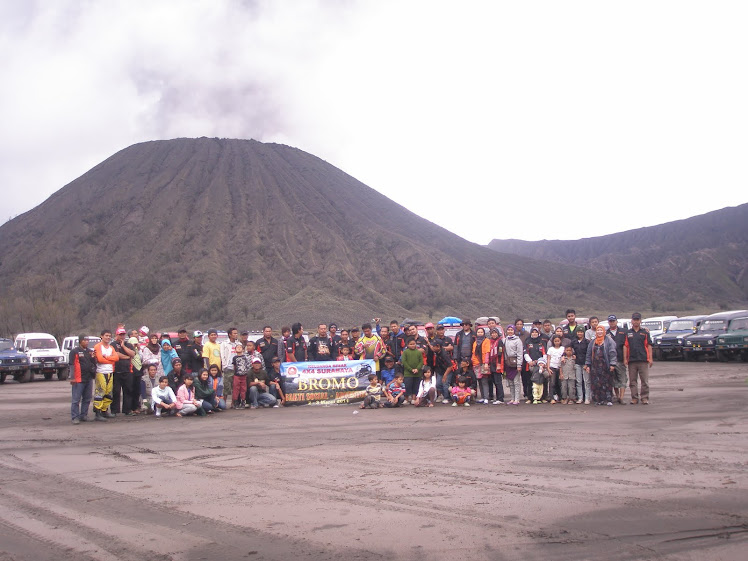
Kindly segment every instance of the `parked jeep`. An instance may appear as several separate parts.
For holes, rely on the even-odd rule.
[[[25,382],[30,381],[32,375],[29,369],[29,361],[26,355],[16,349],[12,340],[3,338],[0,338],[0,383],[4,383],[7,377],[12,376],[17,382]]]
[[[641,322],[641,326],[647,328],[650,333],[650,337],[654,338],[666,332],[671,322],[677,320],[677,316],[657,316],[659,317],[644,318]]]
[[[716,348],[716,356],[718,360],[725,361],[740,356],[744,362],[748,362],[748,315],[735,318],[730,321],[726,334],[717,337]]]
[[[665,332],[653,338],[654,356],[655,360],[663,360],[674,357],[683,359],[683,344],[686,336],[695,334],[702,321],[706,316],[700,315],[682,317],[672,321]]]
[[[701,356],[707,357],[716,354],[716,341],[718,337],[725,334],[731,320],[740,317],[748,316],[748,311],[744,310],[738,310],[734,311],[721,312],[710,315],[703,319],[701,324],[697,333],[684,337],[683,348],[684,359],[689,360],[693,360]]]
[[[69,336],[64,339],[62,345],[61,351],[64,358],[64,362],[69,364],[69,357],[70,351],[74,348],[79,345],[79,340],[78,336]],[[97,336],[86,336],[86,338],[89,342],[89,348],[93,349],[94,346],[101,341],[101,338]]]
[[[39,373],[43,374],[45,379],[50,380],[56,373],[58,380],[66,380],[69,375],[69,368],[55,338],[51,334],[41,333],[24,333],[18,335],[15,340],[15,348],[25,353],[29,361],[29,367],[31,374],[29,381],[33,380],[35,374]]]

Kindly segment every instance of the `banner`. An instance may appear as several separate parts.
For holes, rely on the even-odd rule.
[[[347,361],[299,362],[281,364],[281,376],[285,377],[284,387],[287,404],[307,404],[324,405],[350,403],[363,400],[366,394],[365,389],[369,384],[368,375],[376,373],[374,360],[353,360]]]

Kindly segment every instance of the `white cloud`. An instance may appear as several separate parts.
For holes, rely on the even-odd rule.
[[[323,158],[405,206],[467,238],[484,243],[494,237],[563,238],[601,234],[670,220],[745,202],[748,77],[742,70],[748,43],[744,31],[748,10],[742,2],[406,2],[373,1],[221,2],[44,2],[0,7],[0,49],[13,55],[0,60],[0,71],[13,86],[0,91],[0,184],[7,193],[6,213],[21,213],[117,150],[138,141],[181,136],[238,137],[289,143]]]

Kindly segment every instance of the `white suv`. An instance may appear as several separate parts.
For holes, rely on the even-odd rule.
[[[15,343],[16,349],[26,354],[29,360],[29,367],[32,381],[35,374],[39,373],[43,374],[45,379],[50,380],[55,373],[59,380],[66,380],[69,375],[69,368],[55,338],[51,334],[41,333],[23,333],[16,336]]]
[[[63,355],[65,363],[69,364],[69,355],[72,349],[79,345],[79,336],[69,336],[64,339],[63,342],[61,351]],[[89,342],[89,349],[93,349],[94,346],[101,341],[100,337],[96,336],[86,336],[86,338]]]

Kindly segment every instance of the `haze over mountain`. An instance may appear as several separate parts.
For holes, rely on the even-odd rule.
[[[595,270],[639,279],[643,285],[653,286],[667,292],[667,298],[659,307],[665,311],[669,305],[677,309],[687,309],[687,305],[702,304],[716,308],[743,306],[748,302],[748,203],[669,223],[598,237],[571,241],[555,240],[532,241],[515,240],[492,240],[487,246],[497,251],[591,268]]]
[[[146,142],[123,149],[60,190],[41,205],[1,226],[0,303],[5,311],[0,329],[7,333],[47,327],[56,320],[60,332],[83,327],[96,330],[123,320],[130,326],[144,323],[158,328],[228,326],[258,328],[267,323],[277,326],[299,320],[312,328],[319,322],[359,323],[372,317],[437,319],[445,314],[471,317],[498,312],[506,319],[560,313],[568,305],[595,311],[629,310],[665,295],[615,274],[590,274],[585,269],[497,252],[467,241],[405,209],[321,159],[292,147],[247,140],[201,138]]]

